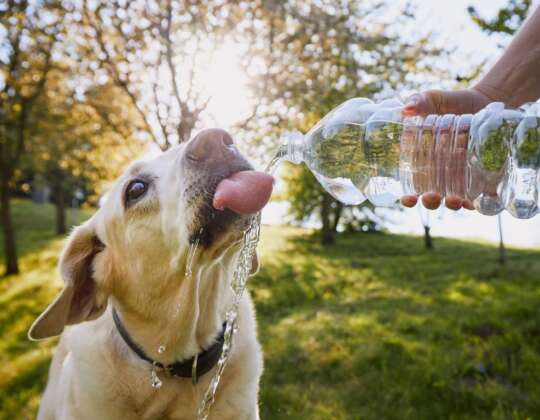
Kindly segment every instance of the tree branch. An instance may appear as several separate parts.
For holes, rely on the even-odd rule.
[[[106,47],[102,30],[102,25],[97,22],[91,17],[87,7],[86,8],[87,1],[84,2],[84,12],[85,16],[95,30],[97,43],[102,54],[104,55],[105,59],[98,58],[99,62],[104,66],[115,83],[118,86],[127,94],[132,104],[139,115],[145,127],[146,132],[150,135],[154,143],[163,150],[169,149],[170,144],[168,138],[164,138],[164,144],[160,143],[154,131],[151,126],[147,117],[144,111],[139,104],[136,97],[132,91],[130,90],[127,82],[121,79],[117,66]],[[99,15],[96,20],[100,21]]]
[[[164,138],[168,138],[167,127],[167,122],[166,117],[162,117],[160,109],[160,104],[157,90],[158,86],[157,80],[159,79],[159,69],[161,65],[161,55],[159,55],[158,63],[155,69],[155,75],[154,80],[152,83],[152,90],[154,102],[156,109],[156,116]],[[167,115],[171,111],[169,105]]]
[[[182,120],[187,117],[189,111],[187,106],[181,98],[180,94],[179,85],[177,79],[176,68],[173,59],[172,41],[170,36],[172,21],[172,0],[167,0],[166,17],[166,23],[165,30],[161,32],[165,42],[166,49],[166,53],[165,55],[171,78],[174,96],[177,102],[178,107],[181,112],[180,116],[181,120],[180,124],[178,124],[177,130],[179,142],[184,141],[183,136],[184,135],[183,130]]]

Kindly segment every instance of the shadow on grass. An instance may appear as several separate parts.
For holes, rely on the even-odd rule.
[[[47,375],[51,359],[50,355],[33,362],[31,366],[2,387],[2,392],[0,395],[0,407],[2,407],[0,415],[2,419],[34,419],[36,415],[39,402],[40,396],[46,384]]]
[[[433,253],[424,252],[421,238],[389,235],[341,235],[335,247],[323,248],[308,234],[289,234],[286,246],[281,244],[265,254],[261,271],[251,284],[259,320],[259,335],[265,351],[266,367],[262,385],[262,418],[368,418],[402,419],[467,418],[534,418],[540,415],[540,399],[537,390],[540,377],[540,252],[511,250],[509,266],[502,268],[496,262],[496,249],[490,246],[451,240],[437,240],[437,250]]]

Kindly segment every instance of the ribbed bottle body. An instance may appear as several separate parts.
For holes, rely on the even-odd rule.
[[[492,103],[475,115],[430,115],[426,117],[402,118],[401,113],[402,104],[396,100],[389,100],[376,104],[366,98],[354,98],[334,109],[301,139],[295,134],[294,148],[289,145],[285,158],[297,163],[304,161],[327,191],[345,204],[359,204],[366,198],[377,206],[391,206],[404,197],[414,201],[424,194],[454,204],[458,203],[487,215],[494,215],[506,208],[516,218],[529,218],[538,213],[540,181],[540,102],[525,106],[518,110],[505,109],[502,103]]]

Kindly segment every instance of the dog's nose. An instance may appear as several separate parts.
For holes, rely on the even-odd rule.
[[[221,160],[231,157],[235,153],[234,149],[230,147],[233,143],[233,140],[229,133],[222,129],[215,128],[211,129],[206,129],[197,134],[188,144],[186,150],[186,154],[189,159],[200,162],[205,162]]]

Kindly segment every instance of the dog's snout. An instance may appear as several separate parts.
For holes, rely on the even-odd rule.
[[[226,159],[232,155],[235,151],[229,146],[233,145],[233,139],[227,131],[220,129],[215,128],[203,130],[199,133],[187,144],[186,155],[192,160],[200,162],[208,162]]]

